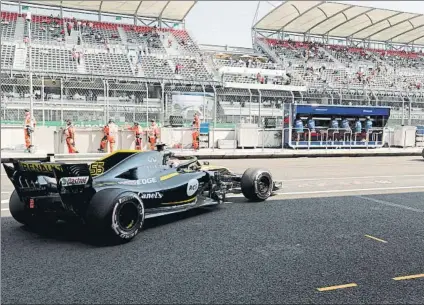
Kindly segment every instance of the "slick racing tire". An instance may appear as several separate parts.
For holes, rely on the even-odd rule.
[[[36,215],[31,213],[29,209],[25,207],[25,203],[21,201],[15,189],[10,197],[9,204],[9,210],[13,218],[20,223],[31,227],[34,229],[47,229],[50,225],[54,225],[56,223],[56,219],[53,217],[47,217],[47,215],[41,214]]]
[[[264,201],[270,197],[273,189],[273,180],[271,174],[266,170],[258,168],[248,168],[243,174],[241,180],[241,189],[243,194],[248,200],[253,201]]]
[[[143,226],[145,216],[144,205],[141,199],[134,192],[123,191],[119,189],[106,189],[100,191],[94,195],[89,205],[86,213],[85,220],[90,229],[99,237],[102,237],[113,243],[124,243],[129,241],[137,235]]]
[[[22,224],[27,225],[30,223],[31,215],[27,209],[26,210],[24,202],[22,202],[17,193],[15,189],[10,197],[9,204],[9,210],[13,218],[17,221]]]

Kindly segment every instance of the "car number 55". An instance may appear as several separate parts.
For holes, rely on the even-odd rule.
[[[102,174],[104,171],[104,162],[95,162],[90,165],[90,173],[92,176],[96,176]]]

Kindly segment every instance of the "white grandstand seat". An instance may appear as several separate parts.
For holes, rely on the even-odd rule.
[[[7,12],[1,12],[1,37],[2,41],[5,40],[13,40],[14,38],[16,25],[16,21],[19,16],[17,13]]]
[[[170,67],[168,61],[164,59],[162,59],[152,56],[142,56],[141,63],[141,69],[143,70],[144,74],[146,77],[155,78],[168,78],[170,79],[175,78],[174,71],[175,67]]]
[[[92,23],[93,27],[91,28],[87,26],[81,30],[82,39],[84,44],[92,45],[96,46],[97,45],[104,45],[105,43],[114,44],[122,44],[122,41],[118,31],[118,24],[112,23],[97,22],[87,21],[81,21],[87,23]]]
[[[182,68],[180,72],[181,76],[188,79],[205,80],[213,78],[212,77],[208,72],[202,61],[197,59],[178,58],[173,60],[177,64],[178,64],[182,65]]]
[[[48,48],[32,47],[32,67],[34,71],[50,71],[54,72],[75,73],[77,72],[77,64],[72,58],[72,51],[62,48]],[[29,60],[27,60],[26,64],[27,70],[29,67]],[[27,50],[27,59],[29,55],[29,50]]]
[[[149,53],[167,53],[160,38],[161,33],[159,30],[155,31],[154,27],[142,26],[124,25],[121,27],[125,30],[129,44],[144,45],[148,47]]]
[[[57,42],[59,38],[62,42],[64,37],[63,26],[63,20],[57,18],[55,19],[49,17],[43,16],[32,16],[31,21],[32,21],[31,28],[31,36],[32,42],[36,43],[49,44]],[[28,37],[28,24],[25,22],[24,35]]]
[[[399,81],[390,69],[390,65],[397,69],[396,75],[398,75],[401,68],[408,77],[408,81],[402,81],[401,86],[411,87],[413,83],[419,83],[423,78],[418,71],[424,66],[424,58],[422,54],[400,51],[390,51],[355,48],[347,48],[342,46],[326,45],[318,45],[325,48],[329,54],[346,67],[341,67],[323,52],[318,50],[313,52],[315,56],[307,56],[307,50],[312,43],[306,43],[283,41],[272,39],[265,39],[259,38],[264,41],[281,57],[289,71],[292,66],[295,73],[301,77],[310,87],[327,86],[337,88],[345,87],[354,88],[372,87],[373,88],[394,88],[399,87]],[[323,66],[326,68],[316,73],[316,69]],[[358,71],[363,75],[358,78]]]
[[[127,55],[121,54],[99,53],[92,54],[88,53],[84,55],[84,57],[86,70],[88,73],[106,75],[134,76],[134,74],[129,61]]]
[[[182,30],[169,30],[173,35],[176,39],[180,46],[188,53],[196,53],[200,52],[200,50],[196,43],[194,41],[186,31]],[[165,29],[162,30],[165,31]]]
[[[1,65],[2,69],[8,69],[12,68],[13,64],[14,54],[15,50],[15,46],[5,45],[1,45]]]

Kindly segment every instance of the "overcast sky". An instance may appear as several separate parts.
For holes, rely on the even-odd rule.
[[[202,44],[225,45],[241,47],[251,47],[251,29],[255,14],[258,5],[258,1],[199,1],[191,11],[186,19],[186,28],[194,37],[198,43]],[[335,2],[353,4],[378,8],[382,8],[413,13],[419,13],[424,14],[424,1],[333,1]],[[260,7],[257,21],[276,6],[282,3],[282,1],[261,1]]]

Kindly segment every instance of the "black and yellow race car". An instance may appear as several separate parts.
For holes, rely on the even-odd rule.
[[[10,212],[14,219],[23,224],[36,226],[63,220],[77,219],[98,234],[120,241],[130,240],[138,234],[143,225],[145,219],[189,210],[195,208],[219,204],[225,201],[226,194],[239,192],[251,201],[265,201],[282,185],[273,181],[272,174],[268,170],[251,168],[246,170],[243,174],[235,174],[223,167],[213,167],[208,164],[202,164],[196,158],[182,159],[175,159],[169,151],[150,151],[146,152],[132,151],[119,151],[90,164],[70,164],[50,162],[34,162],[12,161],[13,165],[4,164],[5,170],[15,189],[9,201]]]

